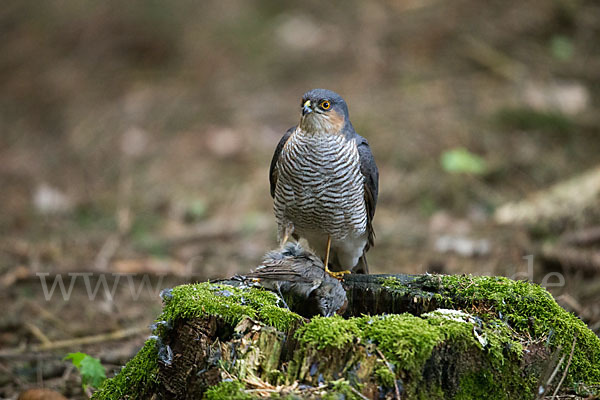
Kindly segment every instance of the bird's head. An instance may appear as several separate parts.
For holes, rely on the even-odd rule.
[[[339,134],[348,120],[348,109],[345,101],[340,95],[332,91],[324,89],[313,89],[303,95],[301,103],[301,108],[302,116],[300,122],[300,128],[309,133]]]
[[[328,276],[324,282],[315,290],[314,295],[317,301],[317,306],[321,314],[327,318],[336,314],[342,315],[346,310],[348,303],[346,292],[341,283],[334,278]]]

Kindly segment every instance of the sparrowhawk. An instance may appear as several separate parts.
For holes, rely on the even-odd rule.
[[[331,271],[351,270],[360,273],[369,273],[365,253],[374,244],[374,233],[372,225],[378,194],[378,170],[366,139],[357,134],[349,120],[348,107],[342,97],[333,91],[322,89],[313,89],[303,95],[301,105],[302,115],[299,124],[291,128],[284,134],[276,148],[270,167],[270,185],[271,195],[274,199],[274,209],[278,225],[278,239],[285,244],[290,235],[297,239],[304,238],[312,249],[324,260],[326,267],[331,267]]]

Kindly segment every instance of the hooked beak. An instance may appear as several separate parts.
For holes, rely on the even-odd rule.
[[[302,109],[302,114],[303,116],[312,112],[314,111],[310,108],[311,104],[311,102],[312,101],[308,100],[303,104]]]

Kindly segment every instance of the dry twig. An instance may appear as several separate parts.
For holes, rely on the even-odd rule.
[[[485,42],[478,39],[472,36],[467,36],[463,38],[465,43],[467,56],[474,61],[490,70],[492,72],[510,81],[517,82],[525,75],[526,68],[523,64]]]
[[[64,321],[59,318],[53,313],[42,306],[38,303],[29,299],[27,302],[28,306],[29,306],[35,310],[35,312],[39,313],[41,317],[50,322],[58,329],[65,334],[72,337],[73,332],[69,325],[64,323]]]
[[[11,269],[7,272],[0,276],[0,288],[7,288],[11,286],[18,281],[26,278],[31,275],[31,271],[26,266],[20,265]]]
[[[25,322],[24,325],[34,337],[36,337],[42,344],[43,345],[50,345],[52,342],[37,326],[30,322]]]
[[[369,399],[357,390],[357,389],[350,385],[350,387],[351,391],[359,397],[364,400],[369,400]]]
[[[577,336],[575,336],[573,342],[572,346],[566,366],[562,376],[554,392],[553,393],[551,400],[554,400],[568,372],[573,357],[574,351],[575,346],[577,341]]]
[[[591,249],[584,249],[576,247],[546,244],[540,248],[540,253],[543,258],[559,262],[563,266],[585,270],[592,272],[600,272],[600,251]]]
[[[588,246],[596,243],[600,243],[600,226],[595,226],[588,228],[582,229],[572,232],[567,232],[561,235],[560,242],[567,245]]]
[[[136,327],[119,330],[103,334],[89,336],[71,339],[57,341],[36,345],[29,347],[20,347],[6,351],[0,352],[0,358],[12,357],[20,354],[26,351],[29,352],[39,352],[79,346],[105,342],[107,341],[118,340],[138,335],[142,333],[148,333],[148,329],[147,325],[142,327]]]
[[[548,379],[545,384],[540,386],[536,400],[541,400],[552,382],[564,360],[565,356],[563,355],[557,364],[552,373]]]
[[[376,349],[376,350],[378,354],[382,359],[385,363],[390,372],[394,375],[394,378],[396,376],[389,363],[383,353],[378,349]],[[394,386],[396,397],[397,399],[401,399],[399,388],[397,384],[397,380],[395,378],[394,381]]]
[[[119,247],[120,243],[120,235],[114,234],[108,237],[102,246],[96,257],[94,261],[94,269],[100,271],[104,271],[108,270],[109,263],[115,254]]]

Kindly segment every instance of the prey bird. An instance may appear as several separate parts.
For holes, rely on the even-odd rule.
[[[288,298],[292,310],[308,318],[318,314],[329,317],[337,313],[343,313],[347,304],[347,295],[341,283],[327,273],[320,258],[304,248],[298,243],[287,242],[282,248],[270,252],[266,254],[260,266],[250,273],[234,276],[232,280],[239,280],[250,286],[259,286],[278,293],[286,306],[288,305],[283,298]]]
[[[300,122],[285,133],[276,147],[270,167],[270,189],[274,202],[274,209],[278,225],[278,237],[282,245],[291,237],[297,239],[304,238],[324,263],[326,271],[336,278],[348,272],[369,273],[365,253],[374,243],[374,233],[372,225],[378,194],[378,169],[367,140],[356,133],[350,121],[347,104],[340,95],[332,91],[323,89],[312,89],[302,96]]]

